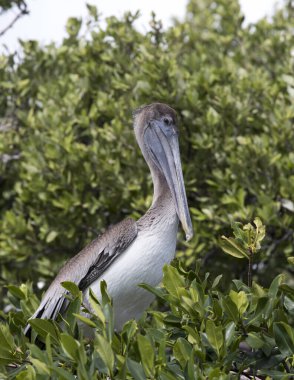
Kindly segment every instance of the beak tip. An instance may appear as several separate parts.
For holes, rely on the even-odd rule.
[[[186,233],[186,240],[187,242],[191,240],[194,234],[192,229],[190,230]]]

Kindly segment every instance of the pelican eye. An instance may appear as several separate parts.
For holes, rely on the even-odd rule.
[[[166,117],[164,117],[163,120],[164,124],[168,126],[170,126],[172,122],[172,120],[170,118]]]

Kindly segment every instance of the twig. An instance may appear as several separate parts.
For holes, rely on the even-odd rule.
[[[0,33],[0,37],[4,35],[10,28],[12,28],[17,21],[19,19],[24,15],[28,14],[29,13],[27,9],[24,9],[20,11],[10,23],[11,24],[7,24],[9,25],[3,29]]]
[[[253,253],[251,249],[249,249],[249,255],[248,272],[248,287],[252,288],[252,263],[253,265],[252,261]]]
[[[282,363],[286,371],[286,372],[290,374],[291,372],[290,368],[289,368],[288,364],[285,359],[281,361],[283,362]],[[292,380],[294,377],[294,376],[291,376],[290,379]]]
[[[19,365],[15,363],[11,363],[6,366],[9,368],[18,368],[19,366]]]

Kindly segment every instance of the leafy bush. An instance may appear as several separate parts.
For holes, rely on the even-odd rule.
[[[141,284],[145,289],[153,293],[169,307],[167,311],[150,311],[138,323],[133,320],[127,322],[120,333],[114,332],[111,300],[108,295],[105,282],[101,283],[102,301],[101,305],[92,292],[90,297],[93,314],[86,309],[91,318],[79,314],[82,301],[81,293],[74,283],[63,284],[72,294],[71,302],[66,316],[62,318],[63,328],[54,321],[35,319],[30,321],[33,331],[33,339],[38,336],[37,344],[28,343],[22,331],[27,319],[35,308],[36,300],[27,286],[19,287],[9,286],[10,299],[20,308],[18,312],[10,312],[6,324],[1,326],[0,333],[1,340],[6,343],[0,349],[0,365],[10,364],[13,369],[8,377],[7,372],[2,373],[3,378],[30,379],[46,378],[55,379],[107,379],[198,379],[238,379],[243,373],[247,378],[288,379],[293,378],[291,374],[294,368],[294,334],[292,326],[294,317],[294,289],[287,285],[283,275],[276,276],[267,290],[255,282],[249,287],[239,280],[233,280],[228,289],[223,291],[221,274],[213,280],[207,272],[203,279],[198,270],[186,270],[179,262],[174,266],[165,266],[162,287],[153,288],[145,284]],[[84,340],[77,320],[95,331],[95,339],[89,342]],[[252,226],[251,231],[260,237],[259,231],[265,227],[259,224],[255,230]],[[241,246],[243,240],[230,238],[230,243]],[[257,247],[261,240],[252,239],[253,246]],[[45,346],[45,351],[38,348],[42,341]],[[247,233],[248,225],[238,230]]]
[[[154,16],[149,31],[145,36],[134,28],[138,15],[127,14],[121,19],[109,17],[105,28],[101,28],[97,9],[90,5],[88,20],[68,19],[67,36],[60,45],[41,46],[35,41],[23,41],[21,55],[0,56],[0,214],[0,271],[2,317],[1,340],[7,342],[1,349],[2,364],[23,364],[8,376],[20,378],[73,378],[73,372],[81,378],[127,376],[169,379],[175,376],[190,378],[194,372],[197,378],[227,378],[231,369],[238,373],[250,367],[261,374],[271,370],[282,372],[271,377],[282,378],[291,363],[293,312],[293,220],[294,206],[293,93],[293,6],[290,0],[270,21],[264,20],[246,27],[237,0],[189,0],[185,20],[175,21],[172,28],[164,31]],[[163,290],[158,290],[158,310],[172,310],[148,312],[153,317],[137,324],[130,321],[121,334],[114,334],[111,326],[94,317],[91,323],[99,326],[96,340],[87,347],[74,332],[75,318],[69,317],[65,333],[49,321],[37,321],[34,328],[51,332],[46,339],[47,351],[41,351],[22,336],[21,329],[39,302],[28,285],[18,285],[31,281],[38,296],[42,286],[47,286],[63,263],[106,227],[130,215],[137,218],[149,207],[152,191],[148,171],[135,143],[131,126],[131,113],[137,106],[155,101],[169,103],[179,113],[181,150],[187,190],[196,237],[188,244],[181,241],[178,248],[179,268],[166,267]],[[247,250],[251,243],[241,232],[239,224],[254,220],[258,216],[266,224],[267,231],[262,250],[251,258],[253,286],[246,287],[247,265],[222,253],[220,246],[232,252],[232,241]],[[181,290],[175,296],[168,282],[172,272]],[[110,352],[108,361],[98,355],[102,346]],[[232,222],[236,240],[220,238],[229,235]],[[77,296],[71,307],[77,311],[80,300]],[[208,270],[211,274],[211,282],[204,276]],[[102,307],[111,313],[107,301]],[[30,357],[24,370],[28,348]],[[217,285],[217,279],[221,273],[222,281]]]

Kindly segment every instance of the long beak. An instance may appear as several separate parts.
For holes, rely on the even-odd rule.
[[[186,235],[186,240],[189,241],[193,235],[193,229],[187,201],[181,164],[180,157],[178,137],[173,126],[166,127],[163,123],[157,121],[154,122],[152,127],[148,127],[145,132],[145,137],[152,157],[159,169],[164,175],[170,189],[175,206],[177,214],[184,230]]]

